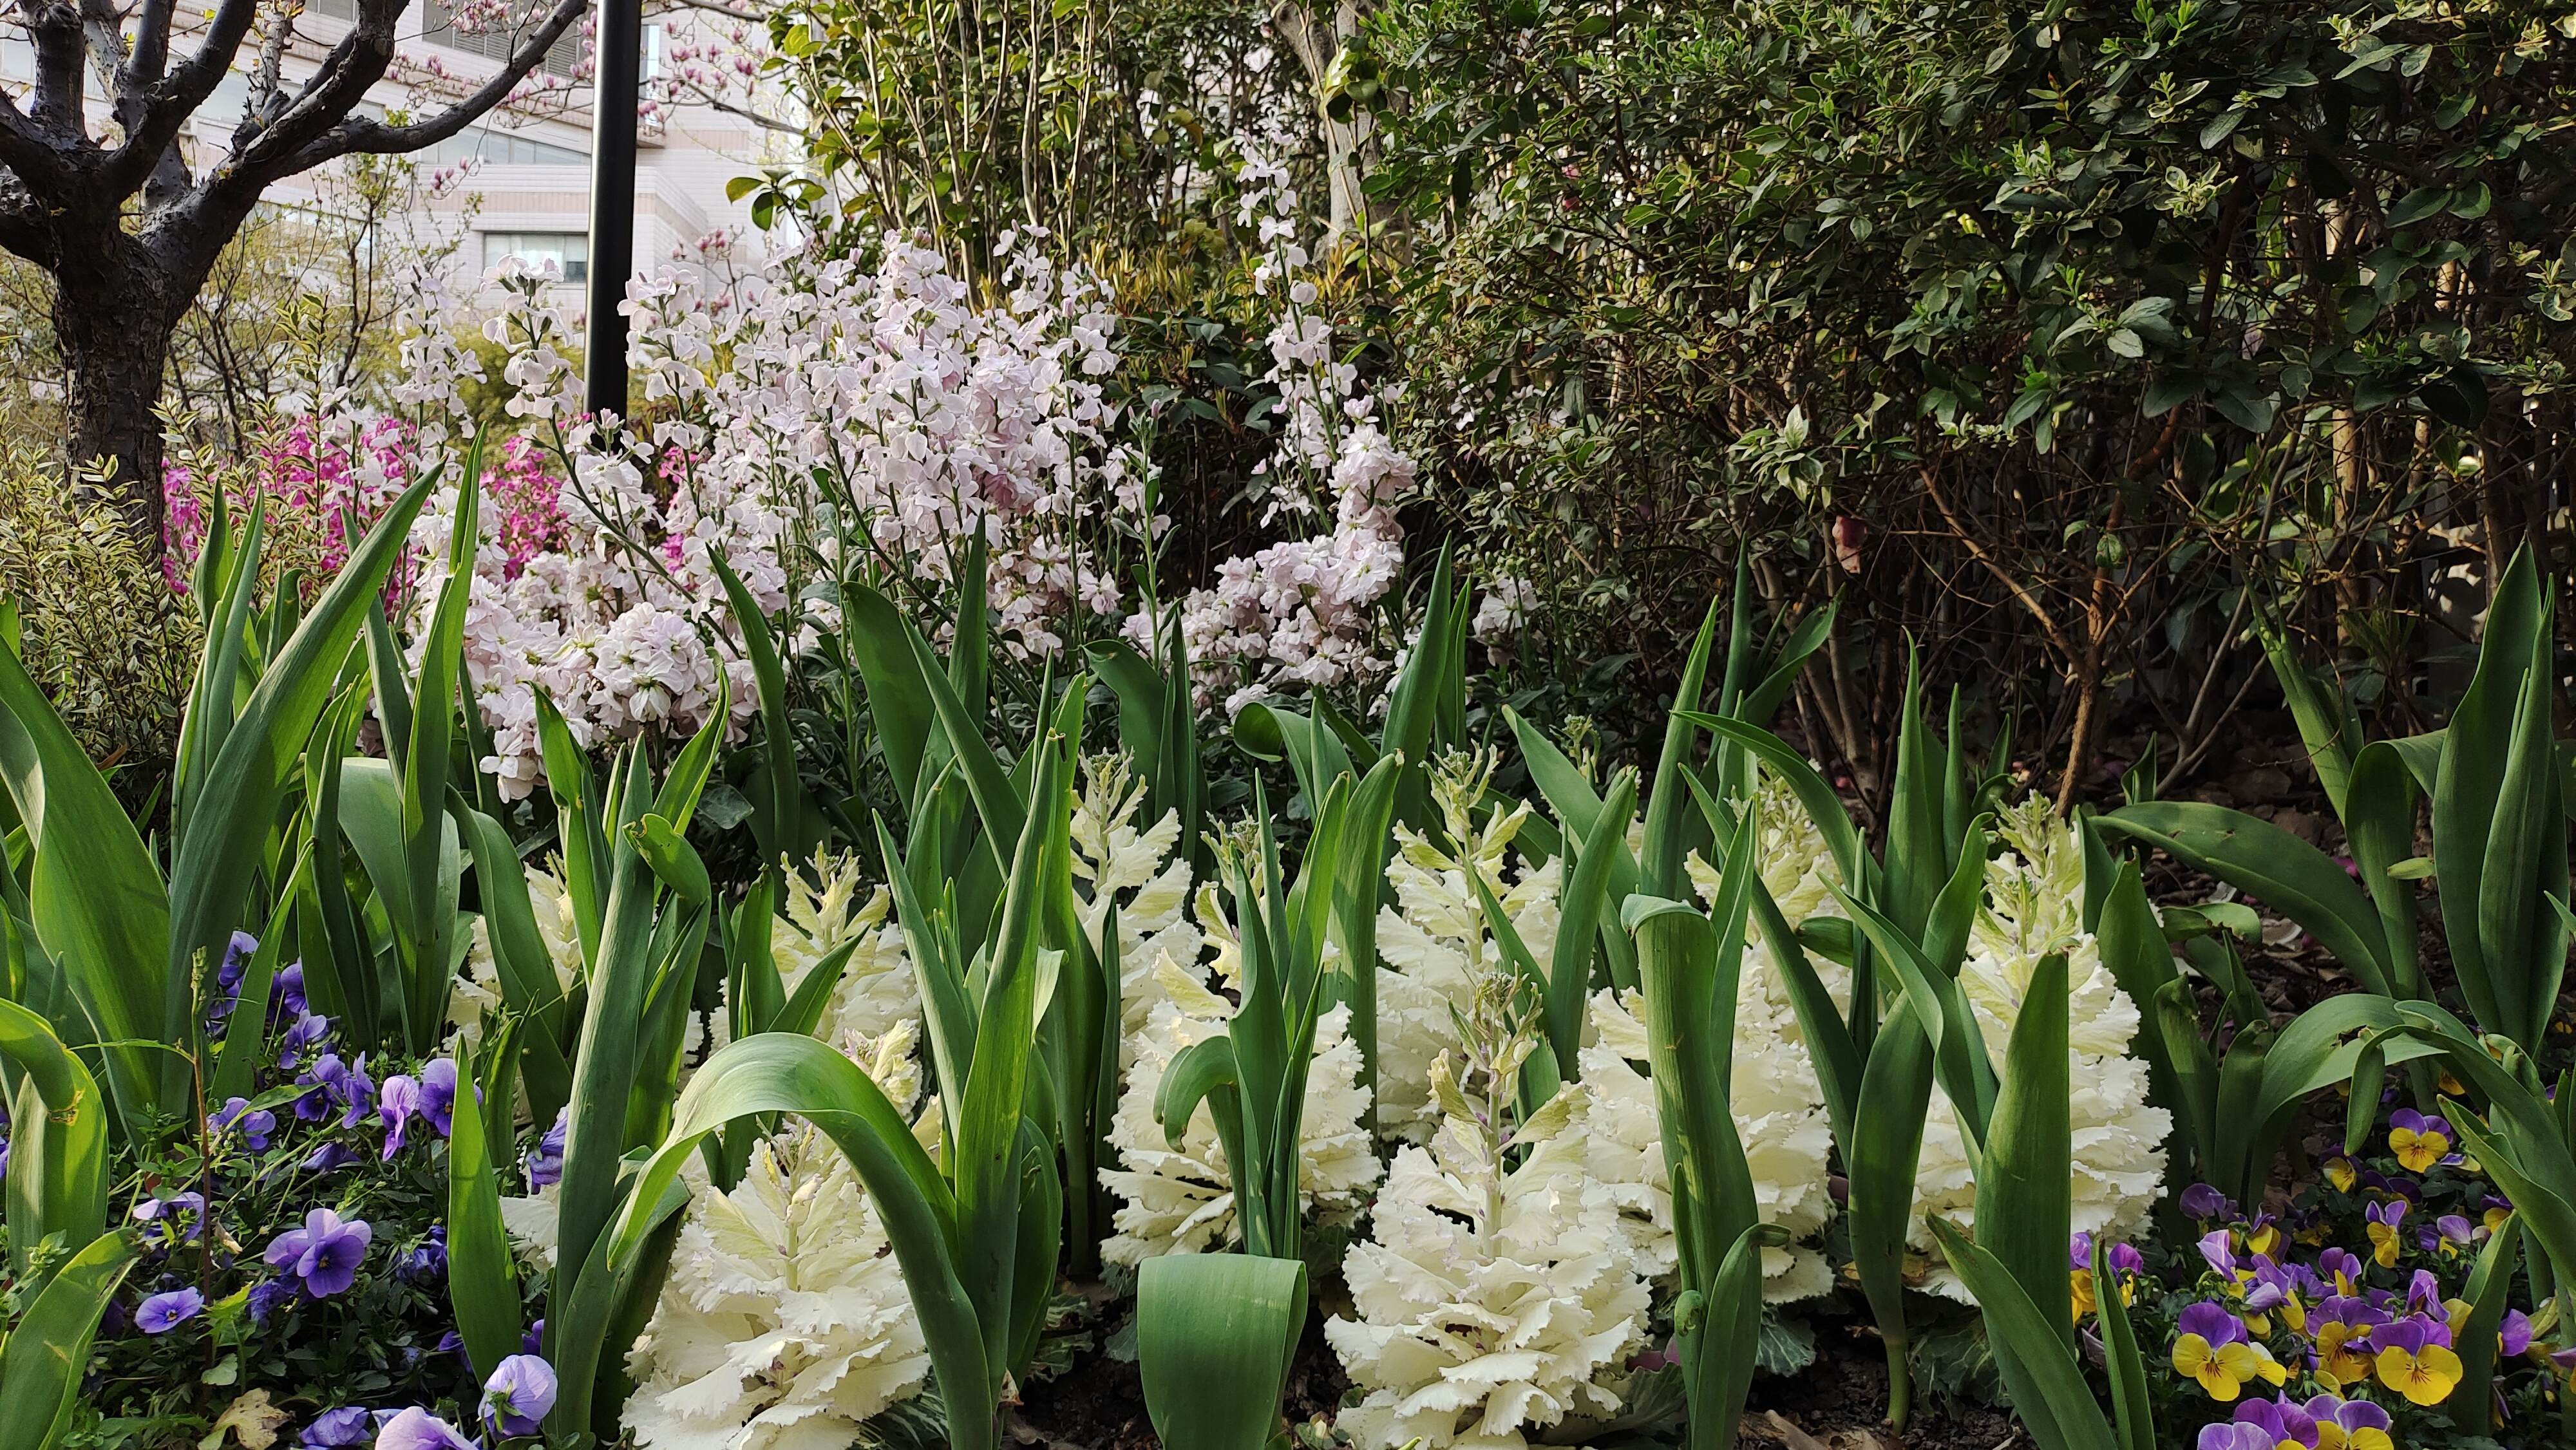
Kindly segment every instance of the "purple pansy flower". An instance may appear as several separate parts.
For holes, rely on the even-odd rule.
[[[306,1051],[327,1038],[330,1031],[330,1020],[326,1017],[306,1012],[301,1014],[284,1035],[278,1069],[283,1072],[296,1070]]]
[[[2259,1426],[2239,1421],[2226,1421],[2209,1424],[2202,1428],[2195,1443],[2195,1450],[2275,1450],[2275,1446],[2268,1432]]]
[[[2193,1218],[2205,1221],[2234,1217],[2234,1203],[2217,1189],[2205,1183],[2195,1183],[2184,1190],[2180,1198],[2180,1206],[2185,1214]]]
[[[135,1325],[147,1335],[159,1335],[201,1314],[206,1306],[203,1295],[196,1288],[183,1288],[178,1290],[151,1295],[142,1301],[135,1314]]]
[[[557,1375],[542,1357],[524,1354],[506,1357],[484,1383],[483,1415],[503,1436],[534,1435],[557,1399]]]
[[[2393,1422],[2385,1409],[2367,1400],[2346,1400],[2330,1394],[2321,1394],[2310,1399],[2303,1407],[2314,1422],[2332,1421],[2347,1432],[2363,1429],[2387,1430]]]
[[[280,1308],[292,1303],[300,1294],[300,1281],[291,1276],[281,1275],[263,1281],[250,1290],[246,1304],[247,1311],[255,1324],[265,1326],[272,1315]]]
[[[401,1255],[396,1261],[395,1272],[398,1278],[407,1283],[418,1282],[437,1278],[446,1272],[447,1264],[446,1234],[443,1226],[431,1226],[426,1241]]]
[[[319,1299],[346,1291],[351,1285],[372,1237],[372,1229],[365,1221],[343,1220],[331,1209],[317,1208],[307,1214],[304,1228],[284,1231],[271,1240],[263,1256],[272,1267],[294,1273],[307,1293]]]
[[[459,1077],[456,1063],[451,1059],[437,1058],[424,1065],[419,1083],[418,1112],[444,1138],[451,1134],[453,1108],[457,1095]]]
[[[2301,1404],[2284,1397],[2277,1400],[2249,1399],[2239,1404],[2234,1417],[2237,1422],[2261,1427],[2271,1444],[2267,1449],[2293,1443],[2312,1447],[2319,1443],[2315,1417]]]
[[[309,1004],[305,988],[302,963],[298,961],[280,969],[272,982],[271,1016],[290,1016],[300,1019],[307,1011]]]
[[[2221,1304],[2213,1301],[2201,1301],[2186,1307],[2177,1319],[2177,1335],[2197,1335],[2210,1346],[2217,1347],[2246,1340],[2248,1336],[2245,1326]]]
[[[2520,1309],[2508,1309],[2501,1322],[2499,1332],[2501,1353],[2507,1358],[2518,1358],[2527,1352],[2533,1339],[2533,1332],[2528,1318]]]
[[[540,1139],[537,1148],[526,1159],[526,1176],[531,1189],[542,1188],[560,1182],[563,1170],[563,1159],[568,1133],[568,1109],[560,1111],[555,1122]]]
[[[363,1159],[342,1145],[335,1142],[327,1142],[318,1146],[302,1163],[302,1168],[307,1172],[326,1173],[336,1171],[363,1163]]]
[[[210,1021],[221,1021],[228,1018],[237,1005],[240,986],[250,960],[258,950],[257,939],[237,929],[232,934],[225,953],[219,964],[214,983],[217,998],[207,1006]]]
[[[477,1450],[476,1446],[453,1426],[416,1406],[403,1410],[382,1425],[377,1434],[373,1450]]]
[[[378,1114],[387,1132],[381,1156],[388,1161],[406,1145],[409,1121],[417,1112],[420,1100],[420,1086],[417,1080],[407,1075],[396,1074],[385,1079],[379,1099]]]
[[[2394,1348],[2418,1355],[2428,1344],[2450,1348],[2451,1338],[2447,1324],[2419,1316],[2410,1317],[2374,1326],[2368,1332],[2373,1351]]]
[[[245,1146],[254,1152],[266,1151],[277,1126],[277,1119],[271,1111],[251,1109],[248,1099],[236,1096],[228,1098],[222,1107],[207,1116],[209,1128],[218,1135],[237,1128],[241,1131]]]
[[[301,1445],[322,1450],[339,1450],[366,1445],[375,1437],[375,1418],[369,1410],[360,1406],[343,1406],[322,1412],[299,1433]]]
[[[2230,1232],[2221,1228],[2204,1236],[2197,1242],[2201,1255],[2213,1270],[2223,1276],[2232,1278],[2237,1265]]]
[[[2322,1277],[2340,1287],[2345,1282],[2358,1285],[2364,1274],[2363,1262],[2359,1256],[2339,1246],[2326,1248],[2318,1257],[2317,1270]]]
[[[143,1236],[147,1243],[166,1242],[171,1238],[172,1225],[185,1222],[185,1239],[195,1241],[202,1233],[205,1205],[203,1196],[192,1191],[173,1195],[166,1199],[157,1196],[143,1199],[135,1204],[131,1211],[132,1218],[145,1226]]]
[[[546,1322],[544,1318],[538,1318],[523,1335],[522,1344],[523,1353],[530,1355],[540,1355],[543,1350]]]

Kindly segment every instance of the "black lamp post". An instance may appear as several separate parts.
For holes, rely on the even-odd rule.
[[[588,321],[585,367],[585,407],[594,415],[612,410],[622,416],[627,410],[627,320],[619,310],[633,262],[643,0],[600,0],[595,75],[593,162],[586,289]]]

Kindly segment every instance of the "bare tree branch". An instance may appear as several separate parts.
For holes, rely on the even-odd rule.
[[[63,0],[50,0],[32,12],[27,26],[35,49],[35,120],[62,136],[87,139],[83,111],[82,61],[85,49],[80,18],[76,10]]]
[[[10,173],[0,171],[0,246],[50,270],[59,264],[59,251],[50,222],[49,209]]]
[[[367,117],[351,115],[293,155],[282,174],[290,174],[350,153],[397,153],[415,151],[454,136],[499,105],[542,60],[547,51],[590,8],[586,0],[559,0],[543,24],[531,31],[491,80],[455,104],[422,122],[392,127]]]
[[[140,124],[130,129],[123,143],[100,170],[97,181],[121,197],[141,188],[188,119],[220,83],[256,18],[258,0],[220,0],[199,47],[173,71],[154,80],[145,92],[146,104]]]
[[[11,98],[0,93],[0,167],[5,167],[30,189],[42,188],[60,195],[79,184],[80,172],[69,155],[44,133],[40,118],[23,113]]]
[[[766,12],[746,6],[729,3],[725,0],[666,0],[666,8],[693,9],[745,22],[765,23],[768,17]]]
[[[127,88],[138,93],[158,82],[167,64],[169,35],[172,17],[172,0],[143,0],[137,19],[134,44],[126,62]]]

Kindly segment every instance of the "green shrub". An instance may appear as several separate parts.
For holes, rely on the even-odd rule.
[[[175,752],[182,708],[203,633],[197,614],[171,587],[155,549],[136,537],[112,504],[65,491],[59,462],[31,446],[19,444],[0,452],[0,597],[15,603],[22,635],[17,643],[26,666],[82,747],[99,762],[139,761],[157,768]]]

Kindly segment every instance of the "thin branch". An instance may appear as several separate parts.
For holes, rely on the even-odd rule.
[[[422,122],[393,127],[363,116],[349,116],[286,158],[280,175],[296,173],[343,155],[354,153],[401,153],[415,151],[456,135],[504,101],[560,37],[588,10],[587,0],[560,0],[541,27],[527,36],[505,64],[486,84],[444,111]]]
[[[1969,551],[1970,555],[2002,584],[2038,623],[2054,647],[2071,661],[2076,652],[2044,605],[2020,580],[1993,558],[1954,511],[1939,488],[1933,469],[1927,464],[1917,468],[1927,493],[1959,542]]]

